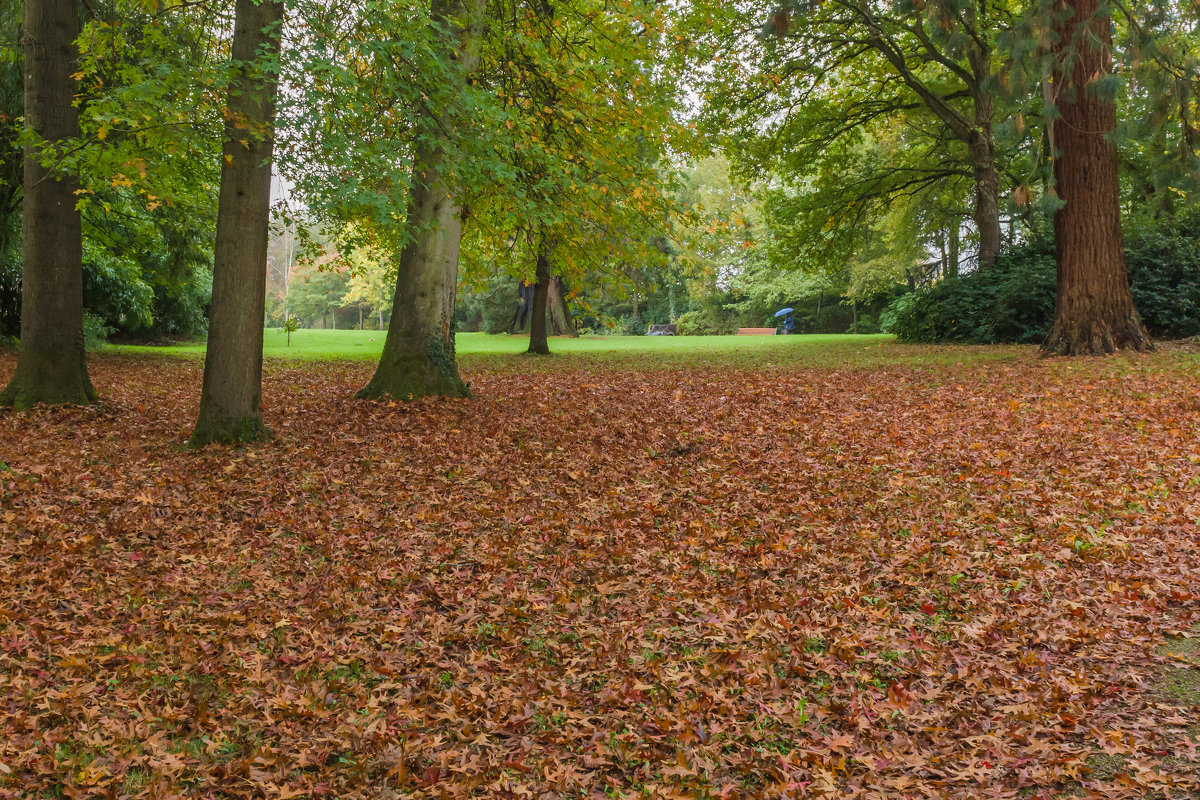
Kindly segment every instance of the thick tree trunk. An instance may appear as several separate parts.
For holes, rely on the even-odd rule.
[[[19,355],[16,370],[7,388],[0,395],[0,404],[22,409],[39,402],[58,404],[85,404],[97,399],[86,368],[82,326],[82,230],[75,192],[79,183],[74,177],[42,167],[39,148],[26,149],[24,175],[22,306]],[[52,150],[79,133],[78,108],[73,104],[77,86],[72,76],[77,70],[78,53],[74,42],[79,32],[79,8],[76,0],[27,0],[24,5],[24,92],[25,124]]]
[[[558,336],[578,337],[578,333],[575,329],[567,300],[567,288],[563,278],[556,275],[551,279],[547,301],[549,318],[548,323],[551,335]]]
[[[538,251],[536,267],[536,282],[533,287],[533,299],[530,311],[530,342],[527,354],[549,355],[547,335],[547,303],[552,276],[551,269],[550,254],[553,244],[543,239]]]
[[[277,78],[277,66],[284,9],[283,2],[237,0],[232,55],[236,73],[230,86],[218,206],[210,324],[199,415],[189,444],[195,448],[214,441],[229,442],[254,440],[266,436],[261,405],[263,325]]]
[[[1055,217],[1057,280],[1055,319],[1042,351],[1048,355],[1077,355],[1111,353],[1119,349],[1148,350],[1153,348],[1133,305],[1127,277],[1120,213],[1116,147],[1110,135],[1116,127],[1115,102],[1096,91],[1097,79],[1111,73],[1111,18],[1096,14],[1099,0],[1075,0],[1072,13],[1056,25],[1055,63],[1069,65],[1069,72],[1060,68],[1055,81],[1060,122],[1054,125],[1054,136],[1059,152],[1054,164],[1057,191],[1064,204]]]
[[[463,216],[461,207],[450,194],[452,190],[442,174],[454,165],[448,162],[447,146],[455,135],[428,111],[421,127],[426,135],[417,140],[406,230],[412,239],[400,255],[392,314],[380,363],[370,383],[356,395],[361,398],[391,397],[401,399],[432,395],[468,397],[468,388],[459,375],[456,362],[454,318]],[[477,67],[483,0],[433,0],[432,19],[449,33],[445,48],[456,57],[463,76]]]

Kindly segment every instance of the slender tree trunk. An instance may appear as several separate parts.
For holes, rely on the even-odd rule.
[[[945,277],[948,273],[947,234],[945,231],[939,231],[938,239],[939,257],[939,272],[941,277]]]
[[[959,275],[960,253],[960,230],[961,222],[956,218],[950,225],[946,267],[947,265],[946,275],[949,277],[956,277]]]
[[[229,442],[254,440],[266,436],[261,407],[263,323],[270,210],[270,199],[278,61],[284,5],[273,0],[237,0],[232,55],[236,73],[230,84],[218,206],[210,325],[199,413],[190,443],[194,448],[215,441]]]
[[[975,187],[974,221],[979,233],[979,264],[981,269],[987,269],[993,266],[1001,248],[1001,229],[999,213],[999,180],[995,164],[995,146],[993,134],[994,99],[990,93],[982,90],[975,99],[975,127],[967,144],[972,164]]]
[[[856,335],[859,333],[857,300],[852,300],[853,333]]]
[[[1121,349],[1148,350],[1153,348],[1133,305],[1127,274],[1120,214],[1116,148],[1111,136],[1116,126],[1115,101],[1097,92],[1098,78],[1111,73],[1111,18],[1097,13],[1099,0],[1074,0],[1072,11],[1056,24],[1055,62],[1071,69],[1060,68],[1055,80],[1060,121],[1053,129],[1059,152],[1054,165],[1058,195],[1065,205],[1055,215],[1057,286],[1055,317],[1042,351],[1049,355],[1078,355],[1111,353]]]
[[[547,301],[549,319],[548,324],[552,335],[559,336],[578,337],[578,333],[575,328],[567,301],[567,287],[563,278],[556,275],[551,279]]]
[[[530,343],[527,353],[541,355],[549,355],[546,312],[551,276],[550,253],[554,245],[543,238],[537,254],[536,273],[536,282],[533,288],[533,298],[530,319]]]
[[[446,153],[456,134],[451,123],[437,119],[430,110],[419,126],[425,133],[416,146],[407,224],[410,241],[400,255],[392,315],[380,363],[370,383],[356,395],[362,399],[389,396],[399,399],[433,395],[466,397],[469,393],[456,368],[454,319],[463,213],[442,173],[454,168]],[[456,58],[463,77],[478,66],[483,0],[433,0],[432,19],[447,32],[447,56]]]
[[[76,207],[77,178],[41,166],[40,148],[29,147],[25,152],[24,177],[22,299],[20,347],[16,369],[7,388],[0,395],[0,404],[22,409],[37,403],[85,404],[97,399],[86,367],[83,331],[81,215]],[[74,105],[78,52],[74,43],[80,31],[77,0],[26,0],[24,7],[24,94],[25,124],[53,150],[79,133],[78,108]]]

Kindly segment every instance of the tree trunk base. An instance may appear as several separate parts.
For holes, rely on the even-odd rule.
[[[552,354],[551,353],[546,342],[541,342],[539,343],[531,343],[529,347],[524,354],[527,355],[547,356]]]
[[[0,395],[0,407],[11,407],[17,410],[23,410],[40,403],[52,405],[87,405],[97,401],[97,395],[89,377],[82,354],[71,348],[69,352],[55,353],[24,351],[19,355],[17,368],[8,386]]]
[[[1041,350],[1043,357],[1064,356],[1108,355],[1123,350],[1149,352],[1154,350],[1154,346],[1135,314],[1114,322],[1104,319],[1076,320],[1056,319]]]
[[[199,449],[211,444],[243,444],[267,440],[270,435],[260,416],[249,416],[234,418],[210,412],[206,414],[201,414],[187,445],[191,449]]]
[[[370,382],[354,396],[360,399],[379,399],[387,397],[397,400],[411,400],[419,397],[434,396],[457,398],[470,398],[469,388],[458,373],[453,347],[435,339],[416,353],[410,348],[400,355],[383,358]]]

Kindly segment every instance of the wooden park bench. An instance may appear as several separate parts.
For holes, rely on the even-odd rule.
[[[777,331],[777,328],[738,328],[737,335],[776,335]]]

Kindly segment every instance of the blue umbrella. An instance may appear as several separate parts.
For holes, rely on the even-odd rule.
[[[794,308],[785,308],[778,311],[774,314],[774,317],[778,318],[794,312]]]

